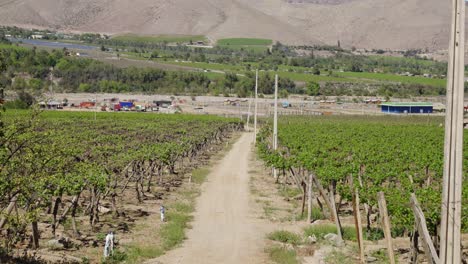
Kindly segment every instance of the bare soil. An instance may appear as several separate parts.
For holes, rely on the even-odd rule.
[[[268,263],[264,252],[265,242],[265,236],[270,228],[268,221],[257,218],[258,206],[249,194],[249,165],[250,151],[253,137],[253,133],[244,133],[228,154],[216,165],[208,176],[207,181],[202,188],[202,193],[197,203],[193,229],[189,230],[187,236],[188,237],[183,246],[170,252],[166,255],[146,263],[188,263],[192,264],[199,263],[207,264],[222,263]]]
[[[213,42],[217,39],[231,37],[267,38],[290,44],[321,44],[336,45],[338,41],[345,47],[392,49],[394,50],[415,48],[437,50],[445,50],[447,46],[450,26],[450,6],[447,2],[435,0],[388,0],[384,2],[369,0],[261,0],[256,1],[242,0],[119,0],[112,1],[102,0],[62,1],[50,0],[0,0],[0,24],[32,28],[49,28],[74,32],[98,32],[111,34],[124,33],[131,33],[152,35],[165,34],[205,35]]]

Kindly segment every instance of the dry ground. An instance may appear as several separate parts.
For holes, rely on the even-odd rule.
[[[101,0],[63,1],[49,0],[0,0],[0,24],[20,26],[32,28],[50,28],[65,31],[117,33],[206,35],[211,40],[229,37],[242,37],[267,38],[290,44],[321,44],[336,45],[339,40],[344,47],[393,49],[426,48],[438,50],[447,48],[450,25],[450,5],[447,1],[429,0],[388,0],[384,1],[366,0],[261,0],[257,1],[241,0],[120,0],[113,1]]]
[[[207,183],[202,187],[202,194],[197,203],[193,228],[188,233],[188,238],[181,248],[176,249],[160,258],[146,263],[162,263],[166,264],[177,263],[204,264],[227,263],[266,263],[267,259],[264,253],[265,241],[265,236],[270,228],[269,222],[255,217],[259,210],[258,206],[251,198],[249,194],[249,159],[251,155],[250,150],[253,134],[245,132],[221,162],[214,167],[208,177]]]

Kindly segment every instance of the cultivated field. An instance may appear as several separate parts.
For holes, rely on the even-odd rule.
[[[168,35],[146,36],[129,34],[124,35],[117,35],[112,37],[112,39],[117,40],[129,42],[133,42],[156,43],[160,43],[164,42],[169,43],[187,43],[191,41],[195,42],[198,41],[206,41],[206,37],[199,35]]]
[[[8,111],[2,114],[2,162],[4,166],[0,169],[1,195],[0,207],[7,208],[2,213],[2,231],[0,235],[2,243],[1,262],[12,263],[26,261],[33,252],[22,255],[21,248],[28,247],[36,250],[38,258],[54,262],[61,258],[68,263],[87,261],[94,263],[100,262],[106,234],[111,231],[118,234],[121,254],[115,253],[114,258],[130,258],[132,263],[139,263],[143,259],[158,256],[178,245],[184,238],[184,230],[188,224],[198,190],[195,186],[182,187],[181,191],[177,191],[185,181],[203,183],[204,173],[193,171],[205,162],[233,132],[242,130],[243,125],[238,120],[210,116],[176,115],[153,115],[102,113],[52,112]],[[153,227],[144,227],[146,217],[156,218],[160,205],[168,206],[167,223],[162,225],[149,222]],[[158,237],[148,245],[136,235],[143,229],[152,231],[150,237]],[[57,250],[69,251],[65,256],[56,255]]]
[[[357,215],[361,215],[366,251],[383,263],[389,260],[385,253],[379,256],[369,251],[369,247],[377,249],[378,242],[366,243],[383,239],[382,206],[379,196],[381,192],[385,196],[391,227],[391,233],[394,238],[401,237],[408,239],[414,234],[415,219],[410,198],[412,194],[416,195],[426,219],[428,229],[437,246],[438,226],[440,222],[444,139],[443,118],[417,117],[351,117],[281,117],[279,121],[278,136],[279,146],[277,150],[273,149],[271,121],[264,127],[258,136],[260,157],[270,166],[278,170],[276,181],[281,184],[282,188],[292,193],[291,198],[298,197],[302,200],[302,216],[304,216],[304,205],[307,189],[312,190],[312,222],[318,222],[323,219],[338,219],[344,240],[357,241],[356,228],[354,224]],[[337,233],[337,226],[314,224],[304,229],[303,234],[321,240],[328,233]],[[292,233],[273,234],[270,238],[291,245],[298,251],[303,243],[301,237]],[[463,185],[462,216],[462,233],[468,233],[468,185],[465,181]],[[397,257],[401,263],[409,263],[412,256],[409,244],[398,244],[399,250]],[[358,252],[349,252],[344,247],[337,250],[342,259],[356,258]],[[466,235],[463,240],[465,260],[468,252]],[[416,263],[422,262],[426,257],[416,254]],[[464,159],[464,175],[468,169],[468,160]],[[360,205],[353,207],[360,198]],[[464,148],[468,147],[466,141]]]

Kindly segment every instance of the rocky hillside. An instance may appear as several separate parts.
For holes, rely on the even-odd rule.
[[[0,0],[0,24],[26,27],[49,28],[67,31],[113,33],[166,34],[203,34],[213,40],[226,37],[248,37],[269,38],[291,44],[336,44],[338,40],[346,47],[404,49],[414,48],[445,49],[448,43],[451,1],[447,0],[287,0],[109,0]]]

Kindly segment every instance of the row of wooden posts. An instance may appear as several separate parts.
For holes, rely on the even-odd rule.
[[[424,249],[430,263],[461,263],[461,214],[462,196],[461,191],[463,180],[463,132],[465,65],[464,66],[465,48],[465,0],[452,0],[452,8],[451,31],[449,45],[449,53],[447,77],[447,99],[445,125],[444,160],[440,240],[440,253],[438,254],[428,233],[425,218],[415,195],[411,194],[411,203],[415,219],[415,228],[413,238],[413,264],[417,256],[417,248],[418,236],[422,238]],[[388,255],[391,263],[395,263],[392,241],[390,231],[390,226],[383,192],[379,194],[379,209],[385,236],[387,241]],[[353,200],[360,251],[361,262],[364,262],[362,236],[362,231],[360,227],[359,196],[357,190],[354,190]],[[277,105],[278,75],[275,79],[275,105],[273,139],[273,146],[276,151],[277,145]],[[257,69],[255,91],[254,141],[256,141],[257,130],[258,74]],[[311,200],[311,179],[309,179],[309,204]],[[308,220],[310,220],[311,203],[309,205]],[[331,205],[335,205],[334,200],[330,199]],[[274,167],[274,175],[277,176],[277,171]],[[335,198],[331,191],[330,198]],[[336,210],[332,209],[334,215]]]
[[[443,262],[441,262],[428,231],[425,217],[414,192],[411,196],[411,204],[415,219],[415,225],[411,239],[411,263],[417,263],[418,254],[419,238],[421,238],[425,254],[430,263],[438,264]],[[335,196],[333,192],[333,188],[330,188],[327,196],[324,189],[315,175],[310,172],[307,185],[305,179],[299,180],[294,177],[294,171],[290,171],[297,185],[303,192],[303,212],[305,204],[306,185],[308,198],[307,209],[307,223],[312,223],[312,202],[315,198],[313,196],[313,185],[315,185],[331,212],[331,217],[335,222],[337,229],[338,240],[337,245],[343,244],[342,229],[337,210],[335,200]],[[391,234],[391,227],[384,192],[378,192],[378,203],[381,226],[383,230],[386,243],[388,257],[391,264],[397,263],[395,261],[393,241]],[[364,240],[362,230],[362,224],[360,208],[360,200],[358,188],[353,186],[353,181],[351,176],[349,182],[353,190],[352,202],[359,249],[359,256],[361,264],[366,262],[364,247]],[[273,135],[272,141],[274,150],[278,149],[278,108],[277,104],[278,84],[278,77],[276,74],[275,80],[274,118]],[[258,76],[257,70],[256,83],[254,125],[254,142],[256,142],[257,126],[257,98]],[[276,180],[279,177],[277,169],[273,167],[273,176]],[[367,215],[369,215],[369,205],[363,204]],[[249,115],[247,119],[247,126],[249,125],[251,104],[249,102]],[[359,176],[359,184],[362,188],[362,182]]]
[[[411,205],[415,219],[415,227],[411,236],[411,263],[417,263],[419,251],[419,239],[421,239],[425,254],[429,263],[437,264],[441,263],[429,233],[423,212],[414,193],[411,196]],[[307,223],[312,223],[312,202],[318,198],[314,196],[313,187],[315,186],[330,210],[330,218],[335,222],[338,237],[337,244],[339,246],[343,245],[342,227],[339,218],[336,206],[335,195],[332,187],[329,188],[328,195],[324,188],[314,174],[310,173],[308,177],[308,184],[302,183],[304,193],[307,185]],[[383,231],[386,243],[388,257],[391,264],[396,263],[394,251],[393,240],[391,233],[391,226],[384,192],[377,193],[380,220],[380,224]],[[363,226],[361,218],[361,207],[358,187],[353,186],[352,177],[350,177],[350,185],[353,190],[352,201],[352,205],[357,235],[357,240],[359,247],[359,256],[361,264],[366,262],[363,233]],[[370,210],[368,204],[363,204],[367,216]]]

